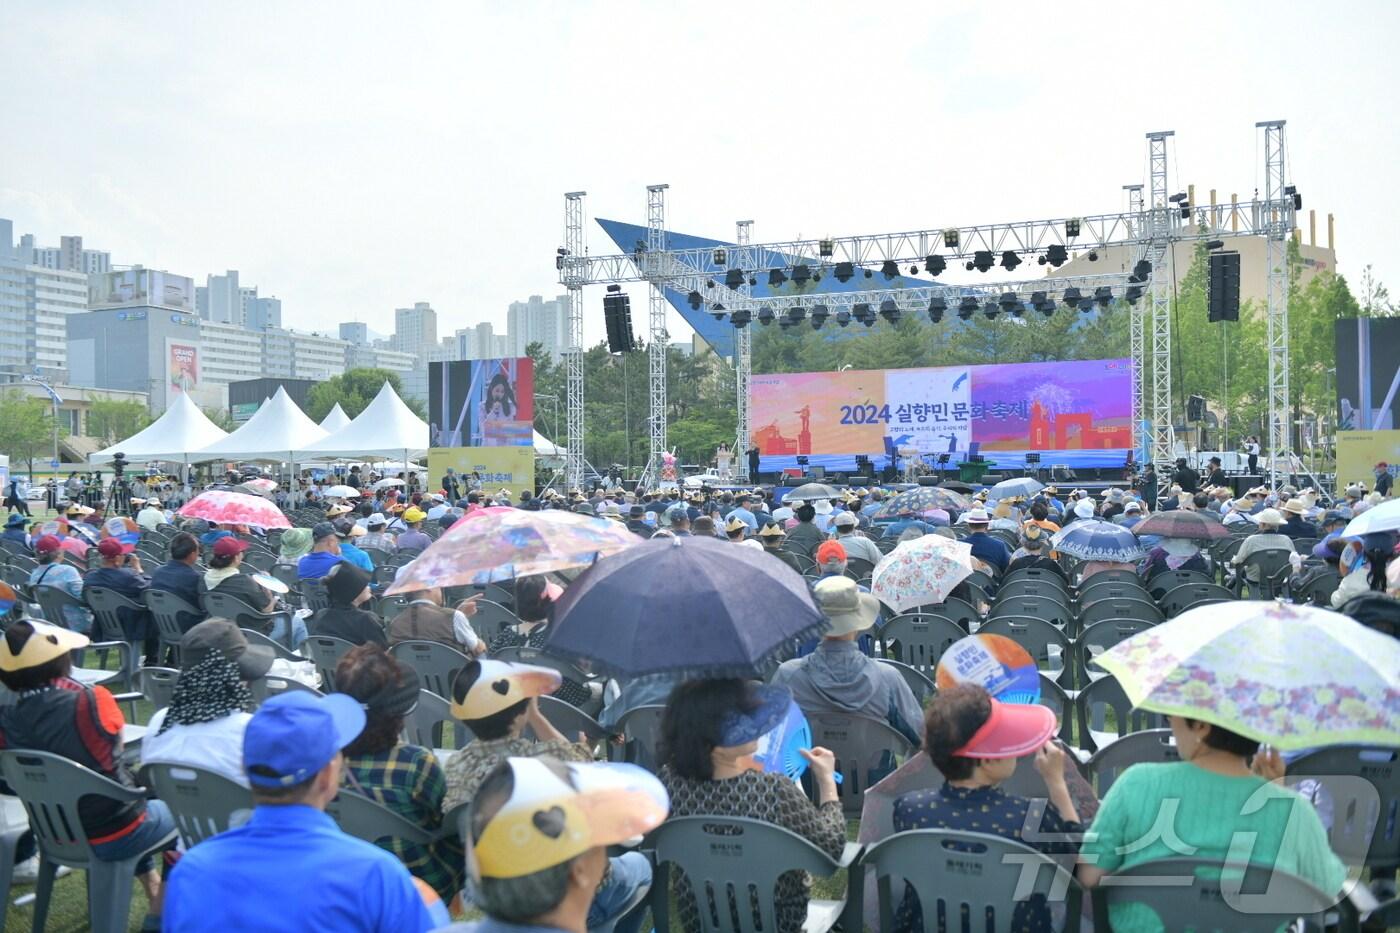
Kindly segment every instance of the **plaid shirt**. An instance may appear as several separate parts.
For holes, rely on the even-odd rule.
[[[452,755],[446,766],[447,792],[441,808],[445,812],[474,797],[482,781],[498,764],[510,757],[549,757],[564,761],[588,762],[593,760],[592,751],[583,745],[555,740],[539,741],[521,736],[491,740],[476,739]]]
[[[432,751],[418,746],[399,744],[383,753],[345,758],[346,784],[427,830],[436,830],[441,824],[447,784],[443,770]],[[459,839],[450,834],[425,847],[394,838],[382,846],[400,859],[412,875],[430,885],[447,903],[463,888],[466,857]]]

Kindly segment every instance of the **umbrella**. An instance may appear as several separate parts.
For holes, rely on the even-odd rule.
[[[937,509],[965,511],[971,507],[968,497],[949,489],[938,487],[918,487],[898,494],[889,499],[874,517],[879,518],[891,518],[906,510],[913,514],[920,514],[930,509]]]
[[[600,561],[573,581],[555,608],[555,620],[543,646],[548,652],[592,664],[594,668],[622,678],[658,673],[721,677],[762,677],[770,658],[786,653],[827,626],[802,577],[776,559],[758,556],[748,548],[697,537],[655,538]]]
[[[1021,477],[1001,481],[992,486],[988,493],[988,500],[997,500],[1007,498],[1024,497],[1029,498],[1046,486],[1042,482],[1030,477]]]
[[[270,496],[272,492],[278,488],[279,484],[274,480],[263,478],[255,478],[244,482],[234,487],[234,491],[263,496]]]
[[[360,490],[347,485],[335,485],[326,489],[323,494],[327,497],[336,498],[357,498],[361,496]]]
[[[396,487],[405,485],[403,480],[396,478],[385,478],[374,483],[372,487],[376,491],[392,487]]]
[[[1350,521],[1343,531],[1343,537],[1358,537],[1371,533],[1400,530],[1400,499],[1391,499],[1369,509]]]
[[[807,483],[795,488],[784,496],[784,502],[797,502],[836,499],[840,499],[843,495],[831,486],[821,483]]]
[[[1394,744],[1400,732],[1400,640],[1368,628],[1339,613],[1310,606],[1240,600],[1197,608],[1130,638],[1096,657],[1093,662],[1116,676],[1133,705],[1151,711],[1203,720],[1285,751],[1335,744]]]
[[[1138,536],[1158,536],[1166,538],[1178,538],[1211,541],[1230,537],[1230,531],[1216,518],[1212,518],[1201,512],[1181,510],[1173,510],[1154,513],[1132,528],[1132,533]]]
[[[555,511],[531,512],[509,509],[500,512],[474,513],[469,520],[458,521],[418,557],[386,593],[411,592],[427,588],[483,584],[589,565],[601,556],[640,544],[641,540],[620,523],[569,512]]]
[[[1059,552],[1087,561],[1101,561],[1127,563],[1138,561],[1144,556],[1143,547],[1131,529],[1109,522],[1094,520],[1081,520],[1073,523],[1055,534],[1051,540],[1052,547]]]
[[[177,513],[184,517],[204,519],[209,522],[254,525],[266,528],[288,528],[292,525],[282,511],[269,500],[260,496],[226,490],[206,490],[188,502]]]
[[[958,480],[945,480],[937,483],[937,488],[942,488],[952,490],[967,495],[971,495],[975,490],[972,485]]]
[[[955,586],[970,575],[974,569],[970,545],[937,535],[927,535],[913,540],[902,542],[875,566],[870,592],[897,613],[924,605],[941,603],[950,595]]]

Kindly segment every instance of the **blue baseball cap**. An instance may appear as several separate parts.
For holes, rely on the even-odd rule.
[[[243,746],[244,766],[251,785],[267,787],[289,787],[309,780],[360,734],[366,724],[366,715],[360,703],[348,695],[335,693],[320,697],[301,691],[280,694],[269,699],[260,706],[246,727]]]

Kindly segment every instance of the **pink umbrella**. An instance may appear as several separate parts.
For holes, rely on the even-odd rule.
[[[270,500],[257,496],[224,490],[208,490],[197,496],[179,510],[179,515],[224,524],[256,525],[265,528],[290,528],[291,524],[285,515]]]

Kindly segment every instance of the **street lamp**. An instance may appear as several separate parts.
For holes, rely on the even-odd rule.
[[[60,461],[59,454],[59,426],[58,421],[59,409],[62,399],[53,387],[39,378],[37,373],[23,376],[24,381],[32,382],[46,391],[50,397],[53,407],[53,452],[51,464],[51,469],[57,470]]]

